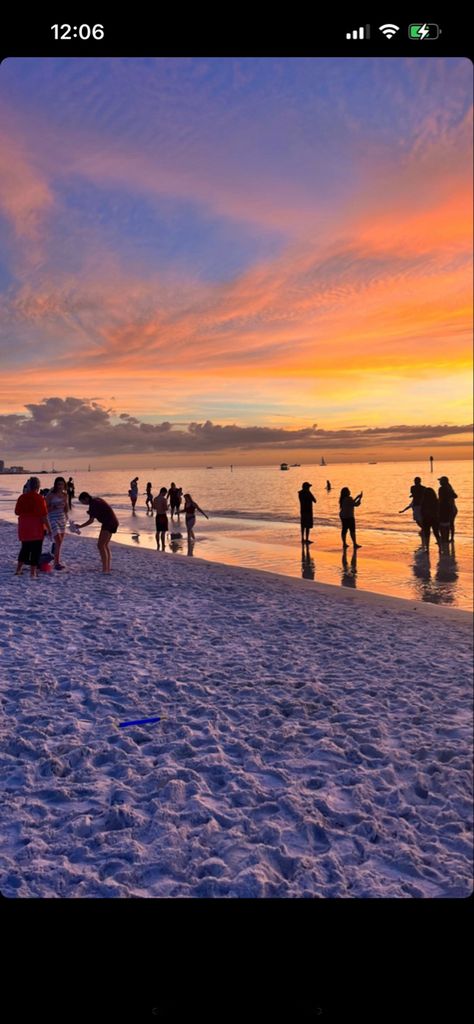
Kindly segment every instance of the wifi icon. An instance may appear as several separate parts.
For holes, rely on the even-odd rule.
[[[378,28],[384,34],[386,38],[391,39],[399,30],[399,26],[392,24],[386,24]]]

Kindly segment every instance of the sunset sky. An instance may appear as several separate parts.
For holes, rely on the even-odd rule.
[[[358,460],[363,452],[394,459],[430,449],[457,458],[469,456],[472,418],[472,125],[472,64],[464,59],[349,59],[303,58],[49,59],[7,59],[0,67],[0,458],[17,463],[41,453],[94,456],[105,465],[163,453],[184,463],[210,451],[225,460],[274,461],[293,452],[307,460],[324,450]]]

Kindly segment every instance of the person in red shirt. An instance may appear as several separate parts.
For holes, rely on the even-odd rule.
[[[21,575],[25,564],[29,564],[31,577],[38,578],[38,567],[45,531],[51,536],[51,530],[48,518],[46,502],[43,496],[38,493],[40,488],[40,480],[36,477],[31,477],[29,483],[29,490],[18,497],[15,508],[15,513],[18,517],[18,535],[22,545],[19,553],[17,567],[15,575]]]

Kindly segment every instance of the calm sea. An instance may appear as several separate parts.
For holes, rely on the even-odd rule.
[[[60,466],[56,475],[73,475],[77,494],[83,489],[106,499],[116,510],[120,523],[116,541],[156,549],[153,516],[146,514],[144,495],[147,480],[152,482],[154,496],[172,481],[189,493],[211,517],[209,521],[198,515],[195,531],[197,538],[193,553],[195,557],[254,568],[382,593],[472,609],[473,499],[473,471],[471,461],[439,462],[432,473],[417,462],[365,464],[303,465],[282,472],[277,463],[273,466],[183,467],[91,472]],[[424,484],[438,488],[438,476],[447,475],[458,495],[455,552],[440,555],[433,540],[429,557],[424,551],[410,511],[399,516],[398,511],[410,501],[409,490],[415,476],[420,475]],[[363,490],[363,501],[356,513],[358,540],[362,546],[355,560],[349,547],[347,560],[342,557],[338,501],[341,487],[348,486],[353,495]],[[302,554],[300,540],[298,490],[307,479],[317,500],[309,555]],[[14,522],[13,503],[27,477],[0,475],[0,517]],[[127,492],[130,479],[138,473],[140,496],[133,517]],[[181,519],[183,538],[173,542],[170,557],[188,553],[183,516]],[[72,518],[84,522],[86,510],[75,502]],[[54,474],[41,474],[44,486],[50,486]],[[84,532],[91,536],[98,532],[93,525]],[[332,488],[329,494],[324,487],[329,478]]]

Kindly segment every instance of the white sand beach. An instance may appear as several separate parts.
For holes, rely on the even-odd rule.
[[[62,554],[68,570],[36,579],[13,576],[18,548],[14,525],[0,524],[2,546],[0,632],[2,713],[0,754],[2,798],[0,853],[0,890],[6,897],[465,897],[472,891],[472,616],[459,610],[377,596],[256,571],[112,544],[113,572],[103,576],[94,539],[67,535]],[[120,722],[160,715],[160,721],[120,729]]]

